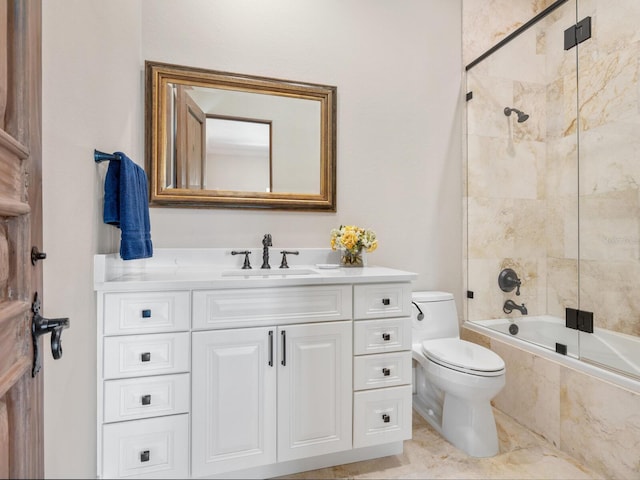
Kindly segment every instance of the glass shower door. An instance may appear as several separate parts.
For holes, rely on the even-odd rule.
[[[576,21],[576,0],[565,3],[482,60],[467,67],[467,124],[466,191],[466,274],[469,297],[465,306],[466,319],[554,350],[557,344],[566,345],[568,354],[578,357],[578,332],[564,328],[565,308],[578,308],[578,180],[577,105],[577,49],[564,50],[564,30]]]
[[[580,333],[580,355],[583,360],[603,365],[623,373],[640,377],[640,94],[640,28],[640,2],[636,0],[592,0],[588,2],[580,0],[578,4],[578,21],[590,17],[592,37],[577,46],[579,63],[578,76],[579,115],[578,119],[579,171],[579,236],[580,252],[579,273],[580,281],[579,300],[580,310],[593,313],[594,333]]]

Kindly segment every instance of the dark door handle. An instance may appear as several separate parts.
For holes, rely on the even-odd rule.
[[[31,252],[31,261],[32,265],[36,265],[37,261],[46,259],[47,256],[45,252],[40,252],[37,246],[33,246]]]
[[[46,319],[40,315],[40,301],[36,292],[32,306],[32,324],[31,326],[34,351],[34,359],[32,371],[32,378],[41,370],[41,357],[38,340],[41,335],[51,333],[51,348],[53,358],[57,360],[62,357],[62,347],[61,340],[62,330],[69,327],[69,318]]]

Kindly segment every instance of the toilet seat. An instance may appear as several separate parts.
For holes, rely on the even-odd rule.
[[[445,338],[439,339],[426,340],[422,342],[422,351],[429,360],[444,367],[464,373],[480,376],[490,377],[503,375],[505,371],[505,365],[502,358],[489,349],[473,343],[456,338]]]

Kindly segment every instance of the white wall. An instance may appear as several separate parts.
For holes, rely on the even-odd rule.
[[[415,289],[445,289],[462,296],[461,116],[461,1],[443,0],[267,0],[46,0],[43,4],[43,56],[44,248],[49,255],[45,264],[44,309],[47,316],[71,316],[71,329],[63,334],[64,356],[60,362],[45,361],[45,476],[85,478],[95,475],[95,297],[92,287],[92,254],[117,251],[119,233],[101,223],[102,183],[107,164],[95,165],[92,158],[93,147],[109,152],[122,150],[139,163],[144,164],[144,59],[338,86],[338,212],[332,213],[271,212],[204,209],[151,209],[152,236],[155,247],[258,247],[264,232],[272,233],[275,247],[328,247],[330,229],[343,223],[356,224],[376,230],[380,248],[369,257],[370,262],[419,272]]]

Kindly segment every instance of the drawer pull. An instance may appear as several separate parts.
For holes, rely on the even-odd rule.
[[[386,306],[390,305],[390,299],[388,298],[383,298],[382,300],[382,304]]]
[[[271,329],[268,333],[269,339],[269,358],[268,365],[273,368],[273,343],[274,339],[273,336],[273,332]]]
[[[389,423],[390,421],[390,416],[387,414],[382,414],[382,419],[384,423]]]
[[[150,459],[150,452],[149,450],[145,450],[140,453],[140,462],[148,462]]]
[[[151,403],[151,396],[150,394],[146,394],[141,397],[141,404],[144,405],[150,405]]]
[[[390,376],[391,372],[390,369],[385,367],[386,368],[382,368],[383,377],[384,376]]]
[[[388,333],[383,333],[382,335],[382,339],[385,341],[389,341],[391,339],[391,335]]]
[[[151,360],[151,356],[150,352],[145,352],[141,354],[141,362],[150,362]]]
[[[141,315],[142,313],[142,318],[151,318],[151,310],[149,309],[144,309],[146,310],[142,310]]]

